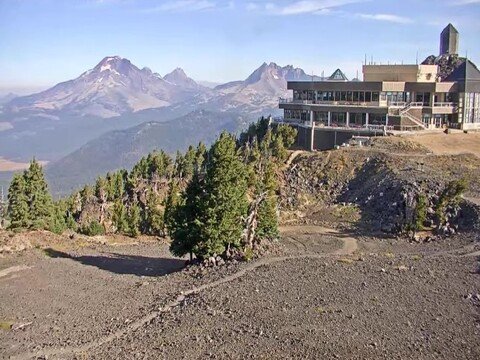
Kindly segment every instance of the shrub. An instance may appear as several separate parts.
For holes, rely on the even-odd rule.
[[[105,230],[103,226],[96,220],[93,220],[89,223],[79,228],[79,233],[89,236],[105,235]]]

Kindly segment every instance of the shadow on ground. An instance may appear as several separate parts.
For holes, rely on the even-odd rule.
[[[76,256],[50,248],[44,250],[46,255],[52,258],[65,258],[73,260],[85,265],[93,266],[103,270],[118,274],[130,274],[138,276],[163,276],[181,270],[185,264],[185,260],[166,258],[155,258],[133,255],[127,255],[114,253],[110,253],[102,255],[88,255]]]

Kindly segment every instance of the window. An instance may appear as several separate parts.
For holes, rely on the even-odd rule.
[[[347,100],[348,102],[352,102],[353,100],[353,95],[352,91],[347,91]]]
[[[359,95],[359,101],[361,102],[365,102],[365,94],[364,92],[360,92]]]
[[[371,102],[372,100],[372,95],[371,97],[372,93],[370,92],[366,92],[365,95],[365,102]]]
[[[372,95],[372,101],[375,102],[379,101],[379,93],[377,92],[373,92]]]
[[[335,101],[340,101],[341,96],[339,91],[336,91],[335,94]]]
[[[359,93],[358,91],[354,91],[353,94],[353,100],[354,102],[358,102],[359,100]]]

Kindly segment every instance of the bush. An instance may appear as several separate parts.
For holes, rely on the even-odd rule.
[[[105,230],[103,226],[96,220],[92,220],[89,224],[81,226],[79,229],[79,233],[89,236],[105,235]]]

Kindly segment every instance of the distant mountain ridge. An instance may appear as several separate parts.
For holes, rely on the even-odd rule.
[[[92,181],[95,177],[108,171],[124,167],[128,168],[141,157],[154,149],[163,149],[172,154],[200,141],[211,142],[223,130],[236,131],[245,127],[260,116],[278,113],[278,98],[288,96],[287,80],[311,81],[312,77],[299,68],[290,65],[280,66],[275,63],[264,63],[243,80],[235,81],[209,88],[198,83],[187,75],[183,69],[177,68],[163,76],[145,67],[140,69],[127,59],[117,56],[104,57],[95,67],[74,79],[60,83],[51,88],[36,94],[14,98],[2,107],[0,114],[0,154],[12,159],[27,160],[34,156],[42,160],[52,160],[46,169],[53,191],[57,194],[64,194],[79,186]]]
[[[120,115],[127,112],[133,112],[146,109],[164,107],[192,98],[205,89],[186,76],[181,69],[177,69],[173,72],[166,75],[167,79],[145,67],[140,69],[134,65],[127,59],[116,56],[106,57],[92,69],[85,72],[75,79],[60,83],[51,88],[37,94],[17,98],[7,104],[6,109],[15,112],[27,110],[65,111],[81,115],[93,115],[106,118]]]
[[[39,93],[15,98],[5,104],[4,110],[14,115],[27,113],[62,115],[66,113],[70,115],[81,116],[89,115],[104,118],[114,117],[130,112],[171,106],[186,102],[202,104],[209,103],[219,107],[220,112],[239,107],[276,107],[276,99],[287,94],[286,83],[291,80],[304,81],[312,80],[312,76],[308,75],[301,69],[288,65],[283,67],[271,62],[270,64],[264,63],[245,79],[216,86],[212,89],[198,83],[187,75],[182,68],[177,68],[163,77],[146,67],[140,69],[127,59],[117,56],[108,56],[103,59],[93,68],[83,73],[75,79],[66,81]]]
[[[143,156],[156,149],[161,149],[173,155],[177,150],[185,151],[190,144],[196,145],[200,141],[209,144],[224,130],[235,132],[247,126],[251,120],[233,112],[223,113],[201,110],[196,110],[188,114],[167,122],[150,121],[122,130],[110,131],[89,142],[75,151],[46,167],[47,176],[54,195],[64,195],[81,186],[92,181],[100,174],[123,168],[129,169]]]

